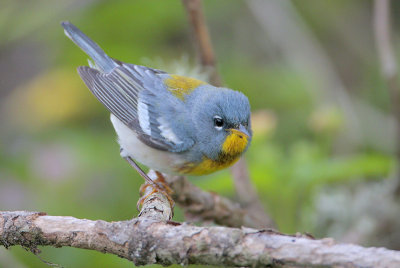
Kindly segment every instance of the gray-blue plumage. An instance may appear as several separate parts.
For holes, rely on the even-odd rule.
[[[88,87],[97,98],[120,120],[139,134],[140,139],[155,148],[175,152],[183,151],[192,146],[194,142],[184,130],[175,131],[181,143],[176,143],[168,140],[161,135],[160,122],[161,117],[167,122],[174,120],[176,112],[170,110],[177,108],[178,104],[176,100],[164,87],[162,81],[162,77],[158,76],[159,71],[142,66],[123,64],[116,67],[109,73],[102,73],[101,71],[85,66],[78,67],[78,72]],[[139,115],[139,108],[140,103],[146,105],[149,127],[148,133],[141,127]]]
[[[178,104],[174,97],[167,91],[163,83],[164,77],[160,76],[166,72],[138,65],[127,64],[114,60],[105,54],[103,50],[94,42],[72,24],[68,22],[62,22],[66,35],[70,38],[86,53],[94,60],[96,68],[85,66],[78,67],[78,73],[91,91],[106,107],[109,111],[130,128],[138,133],[141,140],[151,146],[160,150],[167,150],[173,152],[179,152],[184,151],[193,145],[194,141],[186,133],[183,129],[178,133],[174,133],[181,142],[175,143],[162,136],[161,133],[159,118],[164,118],[165,123],[174,120],[174,113],[168,112],[174,107],[176,108]],[[141,126],[138,114],[140,102],[145,106],[148,111],[150,131],[146,132]]]
[[[100,70],[107,73],[113,70],[117,66],[116,62],[106,55],[102,49],[94,42],[83,33],[74,25],[69,22],[63,22],[60,24],[64,27],[64,31],[67,36],[86,53],[89,57],[93,59],[97,66]]]
[[[102,49],[72,24],[68,22],[62,22],[66,35],[94,60],[95,66],[82,66],[78,68],[78,72],[90,90],[109,111],[130,129],[134,131],[142,142],[155,149],[176,153],[182,153],[182,158],[188,163],[200,163],[205,156],[210,159],[220,161],[222,152],[221,148],[232,129],[244,128],[244,135],[248,136],[248,143],[243,152],[247,149],[251,139],[250,112],[250,107],[247,97],[239,92],[224,88],[219,88],[206,84],[200,85],[186,96],[184,100],[176,97],[164,83],[165,79],[172,78],[169,74],[159,70],[137,65],[124,63],[113,59],[106,55]],[[217,127],[214,120],[217,115],[224,122],[222,127]]]

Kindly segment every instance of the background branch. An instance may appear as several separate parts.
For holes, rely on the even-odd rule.
[[[217,224],[232,227],[241,227],[243,226],[255,228],[260,228],[260,226],[272,226],[272,223],[267,221],[264,215],[260,215],[253,211],[251,213],[247,207],[243,207],[239,204],[234,202],[229,199],[210,192],[204,191],[192,184],[184,176],[178,176],[174,177],[168,177],[166,178],[170,186],[174,191],[173,198],[182,208],[185,214],[185,218],[189,221],[212,221]]]
[[[204,70],[209,74],[209,82],[217,87],[222,85],[221,79],[218,73],[216,66],[216,61],[214,52],[212,46],[211,41],[202,8],[202,4],[201,0],[183,0],[183,4],[186,10],[188,17],[190,26],[191,26],[196,47],[198,57]]]
[[[192,30],[197,49],[197,53],[204,70],[209,73],[209,80],[211,84],[219,87],[223,85],[216,66],[216,61],[204,15],[201,0],[182,0],[183,3],[186,9],[188,17]],[[231,169],[235,187],[240,202],[252,220],[251,224],[250,226],[258,228],[267,227],[273,227],[274,223],[266,213],[255,189],[251,181],[246,163],[243,157]]]
[[[381,68],[381,72],[384,78],[389,81],[397,78],[397,66],[396,59],[391,42],[391,38],[390,37],[391,33],[390,14],[390,0],[374,0],[373,21],[375,41],[378,52]]]
[[[400,99],[399,92],[400,88],[398,82],[398,69],[396,61],[396,57],[391,42],[390,3],[390,0],[375,0],[373,8],[373,27],[376,47],[379,58],[381,73],[389,92],[391,111],[397,123],[397,128],[400,124],[400,107],[399,103]],[[397,178],[397,185],[395,193],[399,196],[400,194],[400,180],[398,170],[395,175]],[[397,138],[396,155],[398,159],[400,156],[399,130],[397,130]]]
[[[373,21],[373,26],[376,46],[380,62],[382,76],[388,88],[392,112],[399,126],[400,123],[400,117],[399,92],[400,88],[398,82],[397,66],[395,54],[392,47],[390,35],[391,35],[390,18],[390,0],[374,0]],[[400,156],[400,144],[398,141],[397,146],[397,156]]]

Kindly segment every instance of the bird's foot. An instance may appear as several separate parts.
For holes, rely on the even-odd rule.
[[[157,179],[153,181],[137,164],[131,157],[127,155],[125,156],[125,152],[121,147],[120,152],[121,150],[121,155],[144,179],[146,183],[142,186],[141,185],[140,191],[141,195],[144,195],[147,187],[151,186],[153,190],[148,194],[140,198],[137,204],[137,208],[140,212],[140,206],[143,205],[144,201],[152,194],[156,192],[159,192],[163,194],[168,200],[172,209],[173,209],[174,205],[174,201],[170,195],[173,192],[166,182],[164,176],[159,172],[155,171],[156,175],[157,175]]]
[[[155,172],[157,176],[157,179],[153,181],[154,183],[155,184],[144,183],[140,188],[141,197],[138,201],[137,204],[137,208],[140,212],[140,208],[143,204],[146,199],[151,195],[157,192],[159,192],[165,196],[168,200],[170,204],[171,208],[173,208],[175,203],[171,196],[170,196],[173,192],[173,191],[169,186],[164,177],[160,172],[156,171]],[[152,191],[149,193],[145,195],[146,190],[148,187],[152,187]]]

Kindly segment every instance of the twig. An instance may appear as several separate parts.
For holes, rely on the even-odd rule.
[[[190,24],[192,28],[198,55],[202,65],[205,70],[209,73],[210,77],[209,82],[217,87],[222,85],[221,79],[218,73],[216,66],[216,61],[210,38],[205,20],[203,13],[201,0],[183,0],[183,3],[186,9],[188,16]]]
[[[382,74],[385,79],[390,80],[397,78],[397,68],[396,59],[391,42],[390,34],[391,30],[390,21],[390,0],[375,0],[374,3],[373,21],[374,31],[375,40],[379,56]]]
[[[203,68],[209,71],[210,75],[209,82],[216,86],[221,86],[222,84],[216,65],[216,61],[203,12],[201,0],[183,0],[193,32],[194,37],[199,57]],[[259,199],[256,191],[250,179],[247,166],[245,161],[242,157],[232,169],[232,173],[236,191],[240,201],[252,219],[252,226],[257,228],[270,227],[274,226],[273,222],[267,215]]]
[[[373,10],[373,27],[376,46],[379,57],[382,75],[388,88],[390,99],[392,113],[396,121],[398,126],[400,126],[400,117],[399,92],[400,88],[398,82],[398,69],[395,54],[392,47],[390,35],[391,35],[390,12],[390,0],[375,0]],[[396,195],[400,195],[400,178],[397,178],[397,184],[398,184],[395,190]],[[397,142],[396,154],[399,159],[400,156],[400,142]]]
[[[400,106],[398,105],[400,88],[398,83],[398,79],[396,59],[391,42],[390,37],[391,28],[390,25],[390,0],[375,0],[374,4],[373,21],[375,41],[380,61],[381,72],[389,90],[392,112],[398,124],[400,124]],[[400,156],[400,142],[396,153]]]
[[[138,265],[159,264],[164,265],[179,264],[183,265],[198,264],[230,266],[264,267],[269,266],[312,267],[330,266],[341,267],[400,267],[400,252],[381,248],[365,248],[357,245],[347,244],[337,244],[331,239],[314,240],[308,237],[283,235],[268,231],[244,228],[240,229],[224,227],[201,227],[165,221],[159,221],[146,217],[141,217],[128,221],[114,222],[96,221],[60,216],[48,216],[44,213],[20,211],[13,212],[0,212],[0,245],[7,247],[19,245],[35,250],[37,246],[52,246],[57,247],[68,246],[78,248],[95,250],[100,252],[113,254],[129,260]],[[157,210],[153,212],[156,219]]]
[[[391,28],[390,25],[390,0],[375,0],[374,3],[373,21],[375,41],[380,61],[382,75],[386,83],[389,90],[392,112],[398,124],[400,125],[400,106],[398,105],[400,88],[398,83],[398,79],[396,59],[391,42],[390,37]],[[400,155],[400,143],[398,143],[397,154]]]

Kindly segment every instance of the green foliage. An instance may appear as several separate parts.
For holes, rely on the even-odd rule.
[[[389,172],[393,168],[394,162],[390,157],[374,153],[361,153],[349,156],[340,156],[330,157],[318,144],[305,141],[299,141],[291,146],[287,152],[283,152],[281,148],[275,145],[269,143],[259,144],[253,144],[253,148],[249,154],[248,160],[254,181],[258,189],[263,189],[261,196],[264,202],[267,204],[272,216],[276,221],[281,230],[288,232],[305,231],[312,231],[312,226],[303,226],[301,215],[311,204],[315,191],[319,186],[335,183],[343,183],[352,179],[367,178],[376,179]]]

